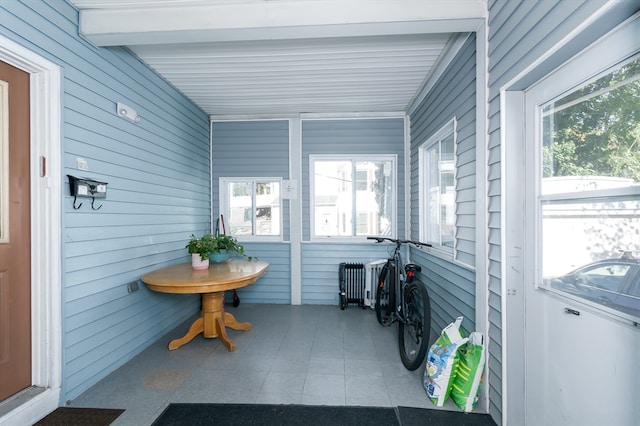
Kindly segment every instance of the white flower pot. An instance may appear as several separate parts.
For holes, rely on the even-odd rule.
[[[198,253],[193,253],[192,256],[192,268],[196,270],[203,270],[208,268],[209,266],[209,259],[202,260],[201,255]]]

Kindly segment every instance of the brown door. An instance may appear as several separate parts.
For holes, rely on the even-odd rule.
[[[0,237],[0,401],[31,385],[31,329],[30,222],[30,171],[29,167],[30,149],[30,131],[29,74],[0,61],[0,81],[6,82],[2,90],[8,92],[8,111],[2,106],[2,115],[9,120],[0,119],[0,135],[7,132],[2,128],[8,123],[8,148],[9,180],[4,182],[0,173],[0,201],[5,199],[2,192],[9,191],[8,215],[3,213],[0,206],[0,220],[8,224],[8,234]],[[7,228],[0,226],[0,230]]]

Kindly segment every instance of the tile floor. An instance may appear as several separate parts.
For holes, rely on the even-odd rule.
[[[150,425],[171,402],[210,403],[258,403],[328,405],[399,406],[434,408],[422,386],[423,367],[415,371],[406,370],[399,359],[395,327],[383,327],[377,324],[374,311],[351,306],[341,311],[337,306],[242,304],[237,308],[227,307],[227,311],[233,313],[240,322],[247,321],[253,323],[250,332],[228,330],[229,337],[236,343],[236,351],[230,352],[216,339],[205,339],[200,336],[175,351],[169,351],[166,346],[169,341],[184,334],[190,322],[181,325],[152,345],[135,358],[72,401],[70,407],[122,408],[126,410],[112,425]],[[445,409],[458,410],[453,404],[446,404]]]

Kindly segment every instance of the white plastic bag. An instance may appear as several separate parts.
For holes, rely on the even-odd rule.
[[[458,351],[459,347],[467,342],[468,338],[462,336],[460,326],[464,317],[460,316],[452,323],[447,326],[429,350],[424,375],[423,385],[429,397],[435,405],[439,407],[443,406],[450,394],[455,374],[455,370],[458,359]]]

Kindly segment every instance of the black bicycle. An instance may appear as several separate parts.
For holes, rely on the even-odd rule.
[[[384,326],[389,326],[396,322],[398,326],[398,341],[400,356],[405,367],[409,370],[416,370],[421,364],[425,357],[429,345],[431,314],[429,295],[424,284],[415,279],[415,274],[421,271],[421,266],[411,263],[404,265],[399,248],[404,244],[410,244],[420,247],[431,247],[430,244],[407,240],[402,240],[383,237],[367,237],[379,243],[388,242],[395,244],[395,249],[392,257],[388,259],[380,272],[376,294],[375,310],[378,322]]]

